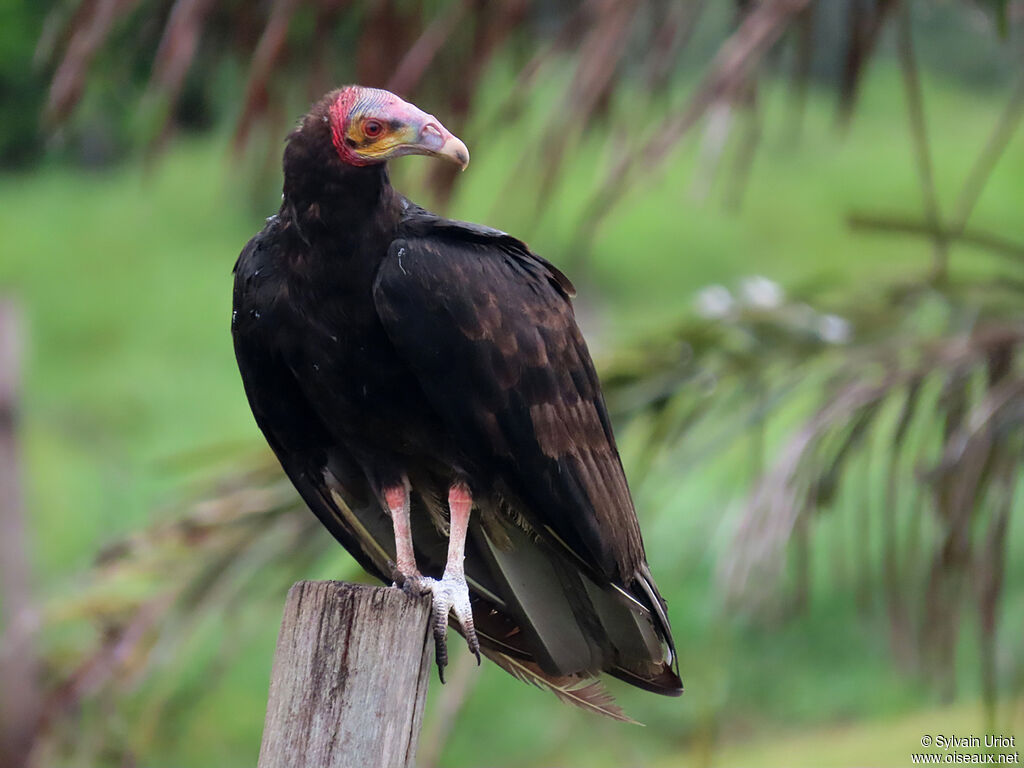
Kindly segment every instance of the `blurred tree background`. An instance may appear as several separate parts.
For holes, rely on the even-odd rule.
[[[433,683],[419,765],[906,765],[924,733],[1024,733],[1024,472],[1024,144],[1017,126],[1024,112],[1024,4],[1007,0],[556,0],[433,0],[69,0],[32,3],[0,2],[0,229],[0,292],[23,307],[24,382],[18,407],[29,593],[8,578],[0,590],[5,622],[0,697],[8,757],[30,747],[32,766],[253,765],[258,752],[272,652],[285,591],[295,578],[361,578],[358,568],[299,503],[253,425],[233,362],[228,327],[232,262],[279,198],[282,139],[313,99],[345,81],[392,88],[439,117],[471,147],[473,166],[460,176],[425,160],[394,163],[396,187],[448,214],[510,230],[571,274],[581,289],[577,309],[601,369],[655,572],[669,602],[687,694],[669,701],[611,684],[625,710],[649,728],[602,723],[461,654],[447,687]],[[13,542],[18,510],[8,494],[0,535]]]

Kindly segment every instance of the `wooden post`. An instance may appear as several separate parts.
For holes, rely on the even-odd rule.
[[[31,594],[31,571],[25,518],[17,437],[18,398],[22,336],[20,312],[12,301],[0,299],[0,629],[0,761],[5,767],[16,768],[27,764],[38,724],[41,707],[38,668],[34,643],[39,618]]]
[[[429,630],[430,598],[415,598],[397,589],[329,581],[297,582],[288,593],[273,665],[259,768],[400,768],[412,767],[432,665],[432,638]]]

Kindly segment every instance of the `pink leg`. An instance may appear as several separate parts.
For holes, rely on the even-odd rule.
[[[385,500],[392,518],[395,538],[396,556],[396,565],[398,573],[402,580],[418,579],[420,575],[416,563],[411,530],[410,517],[410,501],[409,488],[407,482],[401,485],[391,486],[384,489]]]
[[[464,572],[465,547],[473,501],[469,488],[462,482],[453,484],[449,490],[450,529],[447,561],[443,576],[440,580],[422,576],[416,565],[410,522],[410,489],[407,481],[400,485],[390,486],[384,489],[384,499],[392,518],[396,545],[396,584],[417,591],[430,592],[432,596],[432,626],[435,643],[435,651],[440,677],[444,681],[444,668],[447,664],[447,634],[449,613],[454,613],[470,648],[480,662],[479,642],[475,630],[469,592]]]
[[[461,483],[457,483],[451,486],[448,499],[450,512],[450,525],[448,558],[445,571],[445,575],[451,574],[456,577],[464,577],[464,568],[465,546],[472,503],[472,496],[467,486]]]

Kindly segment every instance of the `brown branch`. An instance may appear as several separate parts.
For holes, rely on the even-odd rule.
[[[761,479],[752,493],[746,509],[733,536],[733,555],[722,561],[719,577],[725,586],[727,594],[734,598],[743,595],[755,581],[761,589],[773,584],[778,577],[781,566],[780,554],[791,537],[796,523],[806,507],[806,482],[802,472],[805,462],[816,450],[823,436],[837,424],[848,423],[857,413],[882,401],[900,381],[899,375],[891,374],[881,383],[872,386],[854,380],[843,387],[806,422],[779,451],[775,464]]]
[[[465,72],[448,90],[449,124],[459,131],[465,126],[478,91],[478,85],[494,55],[498,52],[506,39],[522,25],[526,17],[527,6],[524,0],[507,0],[501,3],[473,0],[477,7],[470,53],[464,58]],[[429,185],[435,196],[437,204],[443,208],[447,206],[456,183],[459,173],[455,167],[449,164],[435,164],[429,178]]]
[[[411,47],[406,52],[386,85],[386,89],[402,95],[407,95],[413,92],[440,51],[464,17],[472,0],[462,0],[452,8],[446,8],[434,18]]]
[[[243,105],[234,136],[235,149],[240,149],[244,144],[252,124],[257,115],[267,110],[269,99],[269,83],[274,68],[286,49],[287,33],[293,16],[300,0],[275,0],[271,13],[253,55],[248,77]]]
[[[1016,462],[1005,454],[999,457],[996,471],[994,513],[980,551],[974,561],[979,618],[981,682],[983,702],[990,718],[993,713],[998,694],[998,683],[996,663],[1000,600],[1004,591],[1007,548],[1007,534],[1012,511],[1017,477],[1019,470],[1019,453]]]
[[[609,100],[620,72],[619,65],[626,51],[634,16],[641,8],[636,0],[603,0],[595,11],[596,19],[580,48],[572,80],[565,95],[565,108],[552,111],[543,141],[543,167],[538,194],[535,201],[535,214],[538,219],[549,208],[548,203],[558,183],[568,148],[576,144],[585,127]]]
[[[743,130],[731,168],[729,181],[724,204],[731,210],[740,210],[762,136],[762,122],[759,105],[756,99],[756,91],[751,87],[751,100],[746,112]]]
[[[722,46],[712,63],[711,69],[686,107],[661,131],[650,139],[640,157],[645,168],[649,170],[658,167],[677,142],[704,113],[711,104],[721,100],[727,100],[748,86],[750,72],[778,39],[791,19],[808,5],[809,0],[767,0],[754,8],[744,20],[740,27]]]
[[[211,0],[177,0],[173,7],[156,53],[153,72],[150,83],[150,89],[162,91],[171,107],[177,101],[189,68],[194,58],[202,30],[203,22],[212,5]]]
[[[651,38],[650,52],[643,64],[645,90],[652,92],[663,91],[668,84],[676,62],[680,54],[689,43],[706,6],[706,0],[691,0],[681,3],[670,0],[664,12],[664,18],[657,17],[653,20],[657,27]],[[658,7],[655,12],[660,13],[662,9]]]
[[[70,38],[63,57],[52,79],[45,112],[48,121],[55,124],[63,121],[71,114],[82,95],[90,66],[97,52],[108,36],[118,17],[126,13],[137,0],[99,0],[86,5],[82,16],[75,14]]]
[[[910,131],[921,189],[924,212],[930,231],[937,233],[942,232],[942,219],[937,198],[926,124],[920,78],[914,56],[909,5],[905,0],[901,5],[898,21],[898,51],[907,104]],[[933,274],[937,280],[944,280],[948,270],[948,240],[937,236],[933,238],[934,254]]]
[[[333,46],[334,33],[344,10],[350,0],[321,0],[317,8],[310,47],[310,64],[308,69],[307,86],[308,100],[311,104],[336,85],[330,53]]]
[[[849,37],[839,89],[840,95],[838,120],[842,126],[848,125],[854,110],[865,68],[875,49],[887,16],[892,10],[897,0],[877,0],[871,4],[866,0],[850,0],[847,26]]]
[[[568,49],[579,36],[581,30],[589,24],[599,0],[587,0],[575,8],[563,21],[553,39],[535,53],[519,71],[514,82],[503,101],[502,108],[497,111],[490,125],[485,125],[485,132],[492,130],[497,125],[513,122],[536,80],[549,64],[556,60],[557,55]]]
[[[83,661],[56,689],[49,693],[43,711],[43,721],[41,729],[44,733],[59,717],[84,699],[94,695],[124,668],[144,645],[153,628],[165,614],[171,601],[171,596],[164,595],[145,603],[137,609],[126,625],[111,632],[94,652]]]
[[[816,5],[812,3],[797,15],[794,25],[796,27],[795,56],[794,69],[791,81],[789,100],[789,127],[787,131],[787,139],[793,146],[798,143],[802,132],[807,100],[807,96],[813,62],[814,44],[814,26]]]
[[[957,242],[977,247],[997,255],[1011,258],[1015,260],[1024,260],[1024,245],[986,231],[945,228],[935,228],[930,222],[886,214],[862,213],[853,212],[847,215],[847,226],[854,230],[865,230],[874,232],[920,236],[946,243]]]
[[[656,130],[636,153],[623,152],[610,167],[598,191],[587,205],[578,230],[581,236],[580,249],[585,248],[592,240],[598,224],[637,180],[636,168],[648,173],[662,166],[667,155],[715,102],[729,99],[748,84],[750,72],[778,39],[789,22],[808,5],[809,0],[764,0],[748,14],[736,32],[722,45],[697,90],[683,110],[672,116]]]
[[[955,205],[950,228],[958,232],[963,230],[995,166],[1013,135],[1020,120],[1024,113],[1024,76],[1017,84],[993,131],[971,169]]]
[[[183,89],[186,77],[194,59],[203,30],[203,23],[212,6],[211,0],[177,0],[171,12],[155,57],[153,73],[146,90],[155,101],[160,100],[160,114],[158,124],[147,149],[149,160],[153,158],[166,143],[173,132],[173,115]]]

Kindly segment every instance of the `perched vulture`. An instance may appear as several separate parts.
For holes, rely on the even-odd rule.
[[[232,328],[237,361],[255,419],[297,491],[324,525],[370,574],[413,592],[432,594],[437,661],[443,681],[449,614],[479,660],[480,652],[518,678],[552,689],[562,699],[615,716],[618,712],[594,678],[602,671],[649,691],[676,696],[682,691],[666,609],[646,561],[641,534],[594,366],[574,317],[570,280],[519,240],[495,229],[443,218],[408,201],[390,185],[386,161],[407,154],[431,155],[467,167],[468,148],[433,117],[386,91],[350,85],[325,95],[290,135],[284,154],[284,184],[281,208],[243,249],[235,267]]]

